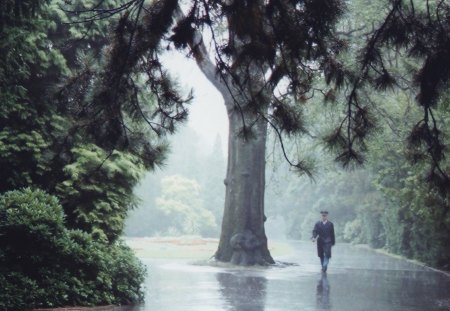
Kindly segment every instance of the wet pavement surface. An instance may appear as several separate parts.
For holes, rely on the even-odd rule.
[[[273,259],[285,263],[272,267],[220,267],[199,264],[187,259],[161,259],[141,258],[148,268],[148,277],[146,283],[146,301],[144,305],[135,307],[134,311],[157,311],[161,310],[174,311],[180,310],[211,311],[220,310],[229,311],[282,311],[297,310],[374,311],[378,310],[397,311],[433,311],[450,310],[450,276],[404,260],[380,254],[369,249],[338,243],[333,249],[333,256],[326,274],[321,274],[319,260],[316,256],[315,245],[309,242],[289,242],[292,250],[289,255]]]

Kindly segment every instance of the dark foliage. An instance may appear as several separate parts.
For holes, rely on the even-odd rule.
[[[342,1],[307,1],[303,2],[278,0],[268,1],[239,1],[195,0],[190,2],[183,13],[177,1],[155,1],[147,7],[142,1],[132,1],[134,9],[122,8],[126,11],[116,31],[116,35],[105,72],[108,79],[123,79],[123,91],[130,90],[128,81],[134,68],[146,74],[148,84],[154,93],[160,110],[141,114],[158,134],[166,131],[173,132],[173,123],[185,118],[184,101],[178,93],[161,67],[158,56],[162,48],[173,46],[178,49],[185,49],[199,61],[209,61],[210,56],[206,55],[201,36],[203,30],[208,29],[212,34],[212,41],[217,77],[233,97],[236,109],[242,113],[250,110],[263,118],[280,133],[297,134],[305,132],[296,101],[304,101],[311,96],[314,77],[323,70],[330,79],[342,84],[343,78],[342,67],[326,65],[336,63],[335,58],[346,45],[334,35],[334,25],[345,9]],[[130,140],[115,108],[107,108],[109,118],[100,114],[93,124],[111,124],[111,128],[105,132],[116,138],[107,137],[106,141],[112,141],[111,147],[121,144],[120,137],[126,142]],[[116,81],[114,87],[115,95],[109,95],[120,107],[121,87]],[[251,137],[252,126],[242,116],[244,136]],[[96,11],[86,10],[83,15],[86,21],[100,17]],[[99,94],[94,101],[111,106],[111,100]],[[110,88],[112,84],[100,77],[100,85]],[[153,123],[155,117],[161,118],[158,123]],[[117,11],[109,10],[112,15]]]
[[[341,144],[337,159],[347,165],[351,162],[362,163],[366,149],[365,141],[375,129],[376,121],[363,92],[367,86],[382,91],[396,87],[411,87],[417,89],[417,101],[424,111],[422,123],[426,131],[414,131],[411,141],[421,142],[421,152],[411,144],[412,159],[424,158],[432,162],[430,174],[438,173],[448,182],[446,169],[440,166],[445,146],[439,133],[433,111],[443,91],[447,89],[450,72],[449,49],[449,4],[442,0],[433,5],[427,0],[424,9],[414,8],[414,1],[390,0],[386,16],[382,22],[367,34],[367,41],[358,56],[359,69],[355,71],[346,68],[338,56],[347,47],[347,43],[336,35],[334,26],[345,9],[343,1],[244,1],[194,0],[189,3],[185,15],[181,10],[177,1],[156,1],[144,10],[144,1],[134,0],[124,6],[102,11],[91,10],[79,11],[87,15],[86,22],[121,12],[126,11],[119,26],[111,58],[113,66],[107,67],[106,75],[116,82],[112,82],[120,94],[121,83],[117,83],[117,76],[128,81],[131,71],[122,71],[143,64],[153,91],[157,94],[160,109],[149,115],[163,117],[152,130],[158,133],[174,130],[172,122],[182,120],[186,112],[183,107],[184,102],[172,86],[160,65],[157,56],[164,44],[171,42],[177,49],[186,49],[196,58],[206,60],[209,56],[201,54],[201,32],[206,28],[211,30],[217,76],[231,93],[237,109],[243,111],[250,108],[259,114],[281,133],[303,133],[305,128],[292,124],[299,120],[290,106],[306,101],[311,96],[314,79],[317,73],[323,72],[326,82],[338,90],[346,86],[346,117],[339,126],[346,140],[345,145]],[[98,115],[108,129],[110,149],[130,142],[126,127],[118,114],[120,110],[110,107]],[[387,52],[393,50],[423,61],[422,65],[409,76],[413,84],[404,85],[387,61]],[[101,90],[96,100],[109,103],[108,95],[101,95]],[[242,117],[244,134],[252,128]],[[101,84],[111,87],[111,82],[100,78]],[[123,89],[129,89],[130,82],[123,82]],[[283,100],[288,96],[295,100]],[[326,90],[325,99],[330,99]],[[150,117],[148,123],[154,122]]]
[[[0,282],[2,289],[0,295],[0,310],[23,310],[31,307],[82,304],[128,303],[138,301],[141,296],[140,285],[143,280],[143,270],[133,253],[118,242],[126,215],[135,202],[132,190],[144,171],[143,161],[128,150],[116,151],[101,148],[103,141],[95,140],[101,135],[86,135],[85,124],[80,124],[75,117],[78,108],[73,103],[79,94],[89,94],[95,80],[89,78],[96,69],[92,60],[105,44],[106,24],[77,27],[66,23],[67,18],[56,6],[54,1],[1,1],[0,6],[0,124],[0,202]],[[68,77],[79,70],[81,74],[68,80],[68,84],[75,86],[65,99],[65,105],[58,105],[54,95]],[[145,164],[160,162],[164,146],[156,146],[149,150]],[[57,196],[63,207],[52,197],[40,191],[29,190],[10,192],[24,187],[38,188]],[[145,140],[138,124],[133,134]],[[136,144],[132,147],[140,151],[145,148]],[[96,114],[93,109],[85,112]],[[111,126],[106,121],[104,127]]]
[[[167,32],[171,22],[171,15],[175,9],[176,1],[156,2],[146,10],[146,14],[143,18],[141,14],[143,3],[136,2],[134,8],[138,11],[135,16],[125,15],[119,20],[109,47],[106,63],[99,69],[87,68],[74,77],[72,83],[66,84],[59,94],[60,105],[65,109],[69,109],[76,121],[74,128],[90,137],[100,146],[106,150],[126,150],[137,156],[143,160],[147,168],[153,167],[159,159],[164,148],[150,143],[147,131],[133,127],[132,122],[145,122],[157,136],[175,132],[175,123],[186,119],[187,113],[185,106],[190,101],[190,96],[185,99],[180,96],[167,74],[161,66],[158,57],[154,51],[158,49],[162,36]],[[156,100],[156,106],[142,100],[142,83],[137,73],[146,75],[150,90]],[[131,122],[127,122],[125,114],[131,116]],[[87,91],[80,93],[80,88]],[[148,95],[146,100],[152,97]]]
[[[0,280],[3,288],[0,294],[0,308],[6,310],[22,310],[32,308],[77,305],[128,304],[142,301],[143,297],[141,286],[144,276],[144,268],[137,260],[129,248],[119,243],[110,245],[97,241],[88,233],[78,230],[68,230],[64,225],[64,213],[56,198],[40,190],[24,190],[8,192],[0,195],[0,262]]]
[[[378,90],[384,90],[398,86],[407,87],[416,92],[417,103],[423,111],[423,117],[412,130],[408,142],[408,147],[413,161],[426,160],[431,163],[428,180],[445,192],[450,191],[450,182],[447,169],[441,166],[447,148],[437,122],[434,112],[439,101],[448,90],[450,75],[450,17],[449,13],[450,5],[445,1],[438,1],[433,5],[429,0],[424,3],[425,9],[414,8],[414,1],[391,0],[389,9],[385,18],[379,26],[373,30],[359,56],[360,69],[356,76],[347,77],[352,89],[347,98],[348,110],[345,122],[347,126],[346,149],[353,149],[353,143],[356,137],[360,137],[362,142],[373,127],[375,123],[367,122],[368,118],[357,118],[367,108],[360,96],[361,89],[367,86],[372,86]],[[396,78],[395,69],[388,65],[388,53],[393,50],[400,51],[410,58],[419,63],[418,67],[409,74],[410,83],[400,85]]]

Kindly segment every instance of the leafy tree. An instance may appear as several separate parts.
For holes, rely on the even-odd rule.
[[[0,47],[0,80],[0,94],[2,104],[0,110],[0,162],[3,169],[2,173],[4,177],[0,182],[0,192],[20,187],[36,182],[45,182],[45,176],[53,165],[52,156],[48,151],[52,143],[50,137],[61,135],[65,119],[56,114],[55,107],[51,105],[47,105],[48,95],[41,87],[49,74],[64,76],[68,71],[65,60],[60,51],[49,47],[49,35],[54,29],[54,25],[47,19],[37,21],[35,17],[42,7],[38,1],[4,1],[1,7],[2,20],[0,29],[2,36]]]
[[[161,210],[163,215],[161,221],[166,223],[168,228],[169,233],[187,234],[194,235],[203,235],[210,236],[216,226],[214,215],[208,210],[203,207],[203,203],[200,199],[200,186],[195,181],[184,178],[180,176],[175,175],[166,177],[161,180],[161,196],[155,200],[157,209]]]
[[[157,208],[156,199],[162,196],[162,191],[161,187],[163,179],[176,175],[193,182],[199,185],[198,192],[199,198],[202,203],[204,208],[213,213],[216,223],[222,218],[223,200],[223,179],[225,167],[225,160],[218,138],[211,152],[206,150],[204,141],[189,127],[182,127],[179,131],[170,137],[170,151],[164,163],[163,169],[147,173],[135,189],[135,194],[139,198],[138,207],[129,213],[126,224],[125,233],[128,236],[149,236],[160,235],[167,232],[168,223],[161,221],[166,218],[161,209]],[[220,228],[216,225],[213,229],[208,230],[208,236],[218,237]]]
[[[96,136],[93,124],[80,117],[86,110],[78,109],[75,94],[93,95],[88,87],[73,90],[74,81],[89,76],[84,86],[95,87],[98,80],[90,73],[100,71],[102,51],[111,39],[107,36],[112,20],[86,24],[70,24],[68,15],[60,9],[63,1],[7,1],[0,3],[0,95],[2,103],[0,110],[0,164],[1,168],[0,193],[6,196],[13,207],[22,200],[21,194],[11,196],[5,192],[25,187],[38,188],[58,197],[64,211],[64,219],[50,220],[57,223],[58,232],[44,226],[50,219],[41,219],[40,230],[49,230],[48,234],[40,231],[27,237],[27,247],[20,243],[9,244],[0,258],[7,261],[2,267],[2,285],[11,278],[5,300],[9,305],[1,307],[19,309],[36,306],[58,306],[70,304],[130,303],[138,301],[142,296],[138,287],[143,280],[143,270],[131,251],[117,242],[127,213],[135,201],[132,191],[143,172],[160,161],[165,147],[157,143],[150,145],[143,137],[142,123],[131,123],[132,111],[124,109],[122,113],[134,138],[129,140],[130,144],[118,150],[108,148],[108,141],[102,139],[100,130]],[[54,209],[44,210],[48,200],[36,194],[36,202],[30,201],[27,205],[34,217],[45,216]],[[7,241],[19,241],[32,226],[6,232]],[[46,239],[52,231],[56,236],[45,243],[45,249],[32,248]],[[11,263],[11,259],[27,255],[31,261]],[[36,296],[25,297],[23,289],[34,288]],[[53,267],[42,264],[44,256],[57,258],[48,261]],[[102,1],[105,6],[114,7],[119,1]],[[139,92],[135,95],[147,99],[150,107],[152,102],[145,93]],[[94,1],[78,1],[79,5],[94,5]],[[3,223],[2,230],[17,226]],[[33,199],[34,195],[27,192],[24,196]],[[70,256],[81,263],[71,263]],[[61,217],[58,204],[56,216]]]
[[[144,170],[141,161],[135,156],[124,152],[114,151],[108,156],[105,151],[95,145],[81,145],[72,149],[74,161],[64,167],[67,178],[56,187],[57,193],[65,207],[67,216],[66,221],[74,227],[90,232],[102,239],[113,241],[122,233],[127,211],[123,206],[132,207],[136,205],[136,201],[132,187],[142,178]]]
[[[391,122],[397,126],[386,127],[383,133],[373,141],[373,151],[369,160],[371,170],[375,172],[374,184],[384,195],[386,199],[386,205],[378,218],[381,223],[385,238],[385,247],[390,251],[416,259],[437,267],[448,268],[449,262],[449,255],[445,245],[447,245],[450,229],[448,225],[448,198],[435,188],[430,189],[429,185],[423,183],[423,177],[429,173],[429,167],[426,162],[411,166],[408,162],[409,150],[399,143],[406,140],[409,134],[410,125],[415,123],[421,110],[412,105],[413,99],[403,96],[396,96],[396,105],[386,105],[392,117]],[[443,110],[445,105],[440,104],[438,108],[440,124],[444,130],[443,134],[448,136],[448,111]],[[443,160],[441,164],[448,165],[448,160]]]
[[[80,228],[91,232],[95,230],[98,237],[107,237],[110,242],[117,239],[122,229],[124,217],[135,202],[132,191],[145,169],[150,169],[161,162],[166,146],[141,124],[146,121],[136,117],[153,104],[149,92],[138,92],[134,89],[122,97],[118,95],[114,98],[134,107],[119,108],[121,127],[127,129],[123,136],[117,135],[117,119],[112,120],[107,112],[102,112],[103,106],[97,103],[108,92],[101,88],[101,69],[106,61],[101,61],[104,50],[111,40],[108,35],[113,20],[96,21],[88,24],[70,23],[71,13],[61,11],[62,2],[57,0],[40,2],[31,1],[6,1],[2,7],[2,14],[9,17],[2,20],[1,60],[2,68],[0,72],[2,104],[0,112],[0,164],[5,168],[0,183],[0,191],[6,191],[34,184],[60,197],[67,216],[67,225],[72,228]],[[94,6],[94,1],[79,1],[75,7]],[[105,7],[115,7],[119,2],[115,1],[102,1]],[[95,103],[80,102],[92,97]],[[137,99],[147,103],[137,107]],[[122,142],[120,146],[113,141],[117,138]],[[140,83],[137,77],[132,85]],[[155,113],[155,118],[164,112]]]

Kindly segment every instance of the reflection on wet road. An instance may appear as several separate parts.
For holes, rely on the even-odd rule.
[[[238,267],[219,267],[195,265],[186,260],[142,259],[148,265],[148,279],[146,285],[146,304],[133,309],[137,311],[179,310],[212,311],[216,310],[233,311],[282,311],[297,310],[374,311],[378,310],[401,311],[433,311],[450,310],[450,277],[446,275],[403,260],[379,254],[369,250],[344,244],[337,244],[333,250],[333,254],[327,274],[321,274],[319,261],[315,254],[315,246],[306,242],[292,242],[292,252],[289,256],[274,259],[295,264],[267,268],[261,267],[242,268]]]

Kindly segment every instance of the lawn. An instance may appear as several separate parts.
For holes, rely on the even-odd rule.
[[[196,237],[185,236],[183,237],[130,237],[125,238],[126,243],[133,249],[138,257],[143,258],[156,258],[191,259],[206,260],[212,257],[217,249],[218,245],[218,239],[212,239]],[[279,241],[269,241],[269,249],[273,257],[274,256],[282,256],[290,253],[291,249],[287,242]]]

